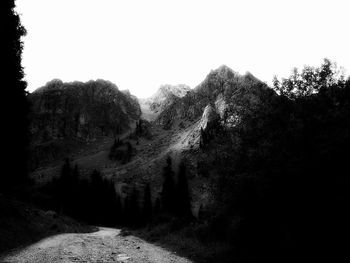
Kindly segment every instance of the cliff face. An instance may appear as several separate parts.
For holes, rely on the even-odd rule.
[[[236,119],[241,110],[251,109],[259,105],[268,97],[273,96],[273,91],[268,88],[266,84],[262,82],[249,73],[242,75],[232,70],[226,66],[222,66],[217,69],[210,72],[202,83],[194,89],[190,91],[182,98],[177,98],[162,111],[157,118],[156,122],[165,127],[169,127],[177,121],[187,120],[190,121],[198,120],[202,115],[205,108],[209,105],[213,105],[216,111],[222,119]]]
[[[189,86],[183,84],[177,85],[172,85],[166,84],[168,85],[162,85],[154,95],[147,99],[141,99],[140,102],[142,108],[143,114],[143,118],[149,121],[152,121],[156,119],[158,115],[176,100],[183,97],[191,90]]]
[[[149,101],[150,103],[150,109],[155,112],[158,113],[162,112],[164,109],[172,103],[178,98],[181,98],[185,96],[190,90],[189,86],[183,85],[179,85],[175,86],[171,85],[162,85],[157,92],[157,93],[152,96]]]
[[[128,130],[133,122],[139,119],[141,112],[137,99],[128,92],[122,92],[118,90],[117,86],[110,82],[102,80],[83,82],[64,83],[59,80],[53,80],[29,95],[29,99],[31,103],[31,125],[30,129],[32,140],[32,150],[34,150],[34,156],[39,155],[41,159],[54,159],[55,156],[60,156],[59,152],[66,150],[67,146],[61,144],[63,140],[71,143],[75,141],[82,143],[93,140],[100,136],[114,136],[122,133]],[[61,142],[59,148],[57,145],[58,140]]]
[[[137,100],[128,93],[124,93],[118,90],[117,86],[107,81],[100,80],[84,83],[78,82],[66,83],[56,80],[51,82],[29,95],[32,106],[32,117],[31,132],[35,142],[42,142],[54,139],[67,137],[85,140],[90,140],[102,135],[112,136],[123,132],[127,130],[132,122],[138,119],[141,113]]]
[[[142,100],[141,106],[146,108],[155,122],[148,126],[153,136],[149,138],[129,136],[129,140],[135,150],[134,158],[125,164],[113,162],[107,157],[112,141],[104,148],[97,149],[101,145],[99,140],[95,151],[78,153],[71,159],[83,170],[99,169],[107,178],[111,178],[121,185],[131,185],[150,181],[153,189],[152,195],[156,196],[161,192],[162,178],[162,171],[167,156],[171,156],[176,170],[181,159],[186,159],[192,194],[192,206],[194,215],[198,215],[200,209],[208,209],[215,198],[211,180],[218,178],[220,174],[218,162],[219,156],[227,156],[226,144],[235,140],[234,134],[223,133],[240,122],[240,117],[248,112],[263,109],[262,105],[268,106],[275,93],[262,82],[249,73],[241,76],[224,65],[208,74],[202,83],[192,90],[185,86],[179,87],[167,85],[160,88],[157,93],[147,100]],[[92,139],[101,135],[112,135],[127,129],[131,122],[140,117],[140,107],[136,99],[127,91],[118,91],[112,83],[100,81],[96,82],[64,84],[56,81],[37,91],[31,95],[34,110],[33,135],[41,143],[36,146],[35,156],[38,162],[47,159],[57,160],[57,156],[64,157],[63,150],[77,148],[75,144],[59,138],[76,138],[80,141]],[[56,171],[50,168],[39,169],[33,176],[40,179],[59,173],[61,163],[57,162]],[[144,118],[145,112],[143,107],[142,112]]]

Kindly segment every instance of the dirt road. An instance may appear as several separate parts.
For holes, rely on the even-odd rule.
[[[174,253],[166,250],[156,245],[148,243],[142,239],[132,236],[122,236],[119,229],[105,228],[99,228],[98,232],[83,234],[62,234],[46,238],[30,246],[14,252],[8,255],[0,257],[0,263],[7,263],[13,262],[20,263],[32,263],[79,262],[122,262],[131,263],[135,262],[140,263],[154,262],[165,263],[171,262],[186,263],[193,262],[185,258],[180,257]]]

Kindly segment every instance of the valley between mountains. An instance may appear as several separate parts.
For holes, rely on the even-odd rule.
[[[115,138],[105,137],[101,137],[91,142],[81,150],[72,153],[71,156],[72,163],[76,164],[80,169],[82,174],[89,175],[93,169],[98,169],[103,173],[106,178],[116,181],[116,189],[122,195],[121,188],[126,185],[135,183],[139,183],[141,188],[142,183],[146,182],[150,182],[154,189],[160,192],[162,181],[162,170],[158,168],[164,166],[165,160],[167,156],[171,156],[173,160],[174,168],[175,169],[183,157],[185,160],[195,166],[194,159],[199,147],[199,136],[198,121],[193,124],[187,123],[188,127],[184,126],[169,130],[165,130],[156,124],[150,124],[148,127],[152,135],[152,139],[140,138],[138,142],[131,140],[133,144],[135,155],[130,162],[123,164],[110,160],[108,156]],[[62,162],[57,161],[47,166],[39,168],[32,173],[32,177],[40,184],[44,184],[60,174]],[[117,137],[124,141],[129,135],[129,131]],[[193,184],[196,184],[202,179],[198,178],[193,178]]]
[[[326,58],[318,65],[305,64],[319,59],[322,54],[335,56],[345,67],[349,62],[345,5],[336,1],[308,3],[250,3],[243,5],[231,1],[203,3],[165,3],[161,1],[79,1],[37,1],[1,0],[1,86],[2,162],[0,168],[0,263],[70,263],[74,262],[175,263],[241,263],[350,262],[348,241],[350,234],[350,183],[349,160],[350,138],[350,78],[341,64]],[[225,65],[209,70],[220,60],[241,69],[249,67],[262,77],[284,75],[291,63],[304,64],[303,68],[293,68],[288,77],[274,76],[270,85],[249,72],[239,73]],[[155,92],[139,99],[133,91],[144,94],[153,88]],[[193,83],[207,67],[201,82]],[[91,79],[97,76],[110,79]]]
[[[326,59],[320,67],[305,67],[300,74],[296,69],[288,79],[274,79],[273,89],[249,73],[242,75],[225,66],[211,71],[198,86],[191,88],[185,85],[163,85],[148,99],[139,99],[106,80],[66,83],[54,79],[27,96],[31,105],[29,134],[30,138],[29,161],[30,179],[12,190],[13,196],[0,195],[0,245],[3,262],[229,262],[284,262],[315,261],[315,255],[322,259],[327,252],[331,258],[344,255],[340,253],[344,245],[339,237],[345,237],[349,219],[347,212],[350,180],[346,173],[350,130],[350,80],[338,73],[336,65]]]
[[[64,83],[56,79],[36,91],[30,96],[33,105],[32,138],[32,157],[33,171],[30,176],[39,184],[44,184],[59,176],[64,158],[68,157],[73,165],[78,167],[82,175],[88,177],[94,169],[99,170],[105,178],[112,181],[119,196],[124,200],[134,187],[142,191],[146,184],[150,184],[153,204],[161,195],[163,179],[162,174],[168,156],[172,159],[172,167],[176,173],[181,160],[186,163],[191,193],[191,213],[197,218],[200,208],[207,209],[213,204],[213,196],[211,184],[217,172],[217,165],[212,165],[221,153],[223,147],[215,141],[205,152],[203,135],[214,138],[221,126],[229,129],[239,122],[240,112],[270,101],[275,93],[251,74],[241,75],[224,66],[209,73],[205,80],[193,90],[185,85],[162,85],[154,95],[147,99],[138,99],[126,91],[121,91],[112,83],[101,80],[86,82]],[[110,158],[110,151],[115,139],[131,145],[132,153],[128,161],[117,161]],[[142,132],[137,131],[137,125],[141,126]],[[206,145],[212,139],[207,139]]]

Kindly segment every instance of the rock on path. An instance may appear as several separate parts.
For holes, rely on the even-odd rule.
[[[79,262],[91,262],[98,263],[107,262],[145,263],[152,262],[167,263],[169,262],[188,263],[192,262],[154,244],[151,244],[139,238],[132,236],[120,236],[120,229],[104,228],[99,228],[99,231],[93,233],[75,234],[60,234],[46,238],[34,244],[6,255],[0,257],[0,263],[32,263]]]

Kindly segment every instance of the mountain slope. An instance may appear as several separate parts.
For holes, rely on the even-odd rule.
[[[186,159],[192,193],[192,206],[195,216],[202,204],[207,204],[212,199],[209,174],[215,165],[210,166],[215,160],[215,155],[221,153],[204,150],[200,148],[218,134],[216,128],[234,126],[240,120],[240,116],[245,112],[258,108],[268,103],[275,94],[266,84],[260,81],[250,74],[240,75],[227,67],[223,66],[218,69],[210,72],[203,82],[194,89],[187,91],[183,97],[171,96],[172,100],[167,104],[162,104],[162,110],[151,126],[152,139],[141,138],[135,139],[122,138],[131,143],[135,151],[131,161],[125,164],[108,160],[108,151],[112,144],[106,144],[104,148],[92,154],[78,156],[71,161],[87,173],[94,168],[100,169],[105,176],[114,180],[117,185],[127,185],[151,183],[153,195],[155,198],[161,189],[162,179],[162,172],[167,156],[172,156],[174,169],[176,169],[181,159]],[[58,175],[61,164],[53,168],[44,169],[36,172],[33,177],[42,179],[50,177],[50,174]],[[158,93],[158,98],[165,98],[163,91]],[[219,149],[220,147],[213,146],[208,148]]]
[[[259,80],[249,73],[242,75],[223,65],[217,69],[210,72],[202,83],[182,97],[175,100],[162,111],[155,121],[164,127],[172,126],[175,122],[185,120],[192,121],[197,120],[202,116],[204,108],[210,104],[214,105],[217,112],[221,118],[227,118],[239,114],[240,110],[255,107],[261,103],[265,97],[273,96],[274,92],[269,89],[267,85]]]
[[[102,136],[115,136],[129,130],[133,123],[140,118],[141,112],[137,99],[127,92],[122,92],[118,90],[117,86],[110,82],[102,80],[83,82],[64,83],[59,80],[53,80],[45,86],[38,89],[28,96],[32,106],[31,118],[32,156],[37,159],[31,162],[41,162],[47,158],[52,159],[63,156],[62,152],[66,151],[67,147],[76,148],[79,144],[91,141]]]
[[[143,114],[143,118],[149,121],[153,121],[161,112],[171,104],[178,98],[182,98],[191,90],[189,86],[183,84],[177,85],[172,85],[166,84],[168,85],[162,85],[154,95],[147,99],[140,99],[140,103],[142,110]]]

